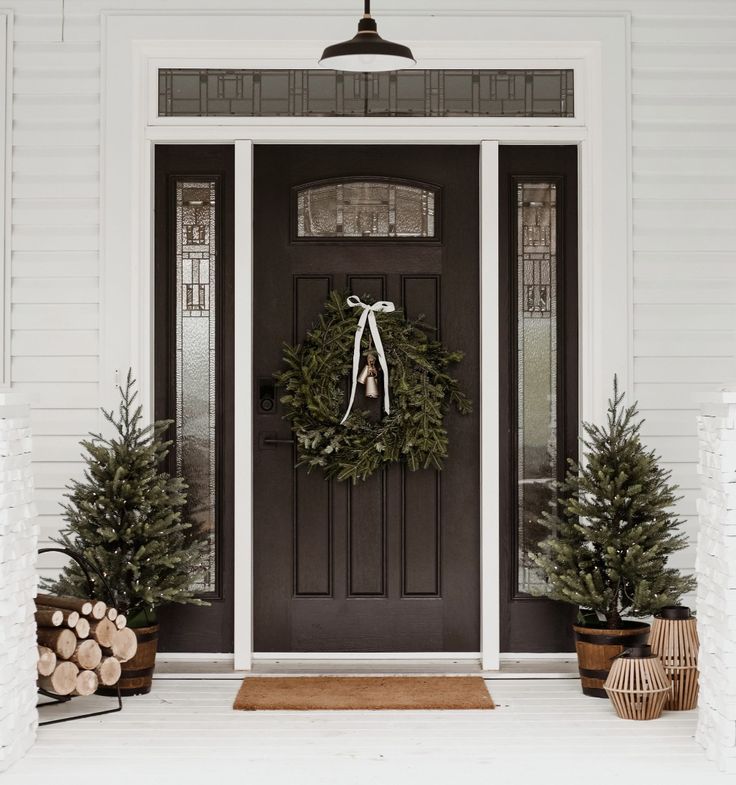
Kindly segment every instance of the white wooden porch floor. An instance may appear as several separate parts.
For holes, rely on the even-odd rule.
[[[658,721],[641,723],[617,720],[607,701],[582,696],[576,679],[498,679],[487,682],[498,708],[493,711],[361,712],[237,712],[230,709],[239,683],[231,678],[183,679],[156,679],[151,695],[127,699],[121,713],[40,728],[35,748],[2,778],[3,785],[54,783],[147,785],[151,783],[198,783],[276,785],[282,783],[332,785],[414,783],[491,783],[500,785],[566,783],[597,785],[635,781],[653,785],[679,783],[734,783],[733,778],[718,773],[693,740],[697,712],[669,713]],[[83,700],[100,703],[101,698],[77,699],[76,711]]]

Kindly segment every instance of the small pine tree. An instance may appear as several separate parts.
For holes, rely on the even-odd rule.
[[[641,442],[637,405],[623,408],[624,393],[619,394],[615,377],[613,397],[608,403],[607,424],[601,427],[584,422],[586,459],[584,466],[571,461],[565,480],[558,485],[559,498],[542,517],[541,522],[550,532],[530,558],[546,575],[548,596],[603,615],[609,628],[621,627],[623,615],[638,617],[650,615],[665,606],[675,604],[683,594],[694,588],[695,579],[667,566],[669,556],[687,546],[686,536],[678,531],[682,523],[669,510],[680,497],[676,496],[677,487],[669,482],[671,474],[660,467],[656,453],[645,449]]]
[[[207,539],[203,533],[182,519],[182,509],[186,501],[186,485],[180,477],[172,477],[159,469],[172,444],[162,438],[172,421],[159,421],[142,428],[141,406],[136,404],[135,382],[129,370],[125,387],[119,387],[121,398],[117,415],[102,408],[103,417],[113,426],[114,434],[108,439],[97,433],[80,443],[86,452],[84,479],[69,484],[64,509],[67,526],[55,542],[82,555],[103,575],[110,589],[109,595],[101,581],[93,576],[95,594],[117,607],[126,609],[130,619],[145,624],[155,621],[155,609],[168,602],[206,604],[196,597],[195,589],[203,574]],[[89,587],[77,563],[71,562],[57,580],[47,583],[49,590],[62,595],[89,596]]]

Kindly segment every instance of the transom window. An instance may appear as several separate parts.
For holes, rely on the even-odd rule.
[[[348,73],[319,69],[310,70],[176,69],[159,69],[158,111],[159,117],[338,116],[392,116],[447,117],[479,116],[494,117],[574,117],[574,75],[571,69],[483,70],[407,70],[384,73]]]

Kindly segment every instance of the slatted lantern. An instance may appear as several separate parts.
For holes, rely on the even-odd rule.
[[[661,661],[652,653],[650,645],[638,645],[626,650],[614,661],[608,676],[604,684],[604,688],[619,717],[623,719],[642,720],[650,720],[659,718],[672,690],[671,682],[665,671]]]
[[[698,661],[699,641],[697,631],[696,619],[692,616],[689,608],[684,606],[670,606],[664,608],[654,619],[650,639],[652,650],[662,662],[665,670],[673,685],[672,693],[665,707],[669,710],[690,710],[696,708],[698,697]]]

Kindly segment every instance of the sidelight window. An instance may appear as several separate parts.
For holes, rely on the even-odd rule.
[[[216,236],[216,181],[201,181],[181,180],[176,183],[176,307],[175,352],[176,374],[175,438],[176,471],[188,483],[187,519],[210,534],[209,568],[200,590],[204,593],[214,592],[216,587],[215,552],[216,505],[215,362],[215,310]]]
[[[527,558],[547,532],[537,521],[554,497],[554,484],[558,474],[557,409],[558,405],[557,354],[558,304],[556,275],[557,259],[557,185],[549,182],[518,182],[516,188],[516,205],[517,257],[516,262],[517,292],[517,408],[518,592],[527,593],[544,586],[544,580]]]

